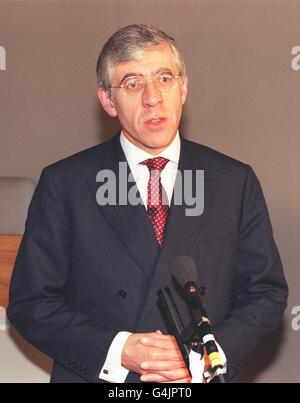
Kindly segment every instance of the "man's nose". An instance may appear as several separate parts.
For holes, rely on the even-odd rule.
[[[155,106],[160,103],[163,102],[162,94],[161,93],[156,86],[152,81],[146,81],[145,86],[142,98],[143,106],[147,107],[151,107]]]

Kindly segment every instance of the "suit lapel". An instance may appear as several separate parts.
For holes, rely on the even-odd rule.
[[[151,223],[144,205],[140,204],[134,207],[128,203],[125,205],[118,205],[120,176],[119,173],[119,163],[123,162],[123,169],[126,165],[127,174],[130,170],[121,146],[118,135],[114,137],[111,141],[107,143],[107,149],[105,154],[102,158],[102,166],[100,159],[93,180],[88,182],[88,186],[95,201],[99,213],[102,214],[113,229],[116,235],[144,273],[150,278],[159,250]],[[101,207],[97,202],[96,194],[100,184],[95,181],[96,175],[102,169],[110,170],[116,174],[117,199],[117,205],[113,206],[106,205]],[[135,183],[128,184],[134,187]]]

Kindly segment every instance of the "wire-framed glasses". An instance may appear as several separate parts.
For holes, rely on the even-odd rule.
[[[113,86],[109,86],[109,88],[121,88],[127,95],[132,96],[137,96],[143,92],[146,85],[147,81],[144,77],[140,76],[131,76],[125,78],[120,85]],[[180,76],[179,75],[175,75],[171,72],[167,71],[168,72],[161,72],[156,74],[152,76],[152,81],[158,90],[162,92],[167,92],[171,90],[174,86]]]

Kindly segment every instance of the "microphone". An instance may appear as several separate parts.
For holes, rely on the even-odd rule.
[[[215,339],[210,327],[210,323],[207,314],[203,307],[197,287],[197,271],[194,263],[191,257],[187,256],[178,256],[174,262],[173,274],[176,280],[185,291],[185,295],[187,298],[188,304],[191,312],[192,320],[197,335],[202,340],[213,371],[213,375],[210,379],[217,377],[220,383],[226,383],[223,374],[223,366]]]

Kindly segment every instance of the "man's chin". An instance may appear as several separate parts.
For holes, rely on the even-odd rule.
[[[158,154],[168,147],[171,144],[172,140],[169,141],[161,142],[153,142],[145,144],[144,145],[145,151],[149,152],[149,153],[154,155]]]

